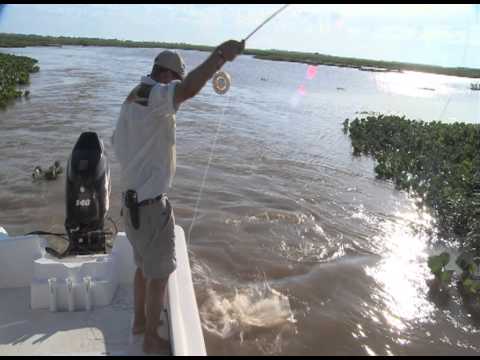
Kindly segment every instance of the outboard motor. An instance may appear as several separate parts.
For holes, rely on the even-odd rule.
[[[65,255],[80,255],[106,252],[106,246],[104,227],[104,223],[109,207],[109,198],[111,190],[110,171],[107,159],[104,153],[104,145],[95,132],[85,132],[80,135],[69,159],[66,174],[66,215],[65,226],[69,241],[69,245]]]

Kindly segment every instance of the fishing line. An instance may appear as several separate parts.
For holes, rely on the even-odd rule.
[[[470,29],[471,31],[470,24],[469,24],[466,31],[466,38],[465,43],[463,56],[460,67],[465,67],[467,52],[470,42]],[[449,105],[452,98],[452,93],[450,93],[447,101],[438,119],[439,119],[440,122],[445,114],[446,110]]]
[[[230,102],[231,97],[229,94],[227,97],[227,104],[223,108],[222,114],[218,122],[213,144],[209,155],[209,159],[206,167],[204,173],[201,185],[197,199],[194,211],[194,215],[187,234],[187,244],[190,244],[191,235],[191,231],[193,227],[196,220],[199,205],[203,191],[210,166],[213,158],[213,154],[215,149],[218,136],[222,125],[224,120],[225,110],[228,106]]]
[[[214,140],[210,153],[209,158],[202,180],[194,211],[194,215],[187,234],[187,244],[190,245],[191,231],[196,220],[199,205],[202,195],[209,169],[213,158],[213,154],[215,150],[217,140],[224,118],[226,109],[230,103],[231,96],[227,95],[227,104],[223,107],[222,114],[218,123]],[[224,95],[229,90],[231,83],[231,79],[228,73],[222,70],[215,72],[212,81],[213,89],[218,94]],[[243,42],[247,40],[261,28],[272,19],[287,7],[290,5],[286,4],[276,11],[265,20],[246,37]]]

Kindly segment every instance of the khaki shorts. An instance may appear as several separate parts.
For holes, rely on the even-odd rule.
[[[147,279],[166,279],[176,268],[175,245],[175,222],[173,210],[167,197],[165,195],[162,199],[152,204],[139,207],[139,213],[140,225],[138,229],[134,229],[130,217],[129,209],[124,206],[123,211],[126,233],[133,249],[135,264],[141,270]]]

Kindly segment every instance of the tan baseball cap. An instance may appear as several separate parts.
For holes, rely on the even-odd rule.
[[[184,61],[181,57],[176,51],[172,50],[164,50],[156,56],[154,64],[170,70],[174,72],[180,76],[182,80],[185,78],[186,69]]]

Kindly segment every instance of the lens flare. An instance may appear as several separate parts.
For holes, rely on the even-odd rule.
[[[307,92],[306,87],[304,83],[303,83],[298,86],[298,87],[291,100],[291,105],[294,107],[298,106],[299,103],[301,98],[306,96]],[[308,80],[312,80],[316,77],[318,69],[318,67],[313,65],[308,65],[306,72],[306,79]]]
[[[304,85],[302,83],[298,88],[298,92],[301,96],[305,96],[306,94],[306,90]]]
[[[344,26],[344,21],[342,15],[341,15],[338,13],[333,13],[331,16],[331,23],[334,31],[335,30],[339,30],[343,28]]]
[[[317,66],[309,65],[307,69],[307,78],[308,80],[312,80],[316,75],[317,73]]]

